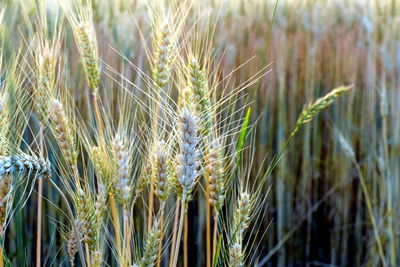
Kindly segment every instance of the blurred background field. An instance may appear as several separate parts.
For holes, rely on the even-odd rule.
[[[259,243],[256,259],[268,266],[380,266],[380,257],[371,221],[368,216],[365,197],[360,184],[360,177],[365,181],[386,261],[392,266],[400,265],[400,146],[400,3],[394,0],[380,1],[364,0],[290,1],[278,0],[274,16],[275,1],[246,0],[214,1],[194,1],[186,19],[195,29],[184,29],[188,32],[196,31],[199,39],[213,47],[212,54],[216,72],[222,78],[231,73],[227,86],[238,86],[249,79],[266,65],[268,72],[261,81],[247,89],[252,110],[252,122],[257,122],[255,140],[256,150],[253,168],[254,173],[265,167],[262,162],[266,156],[269,161],[279,150],[281,145],[291,131],[304,104],[323,95],[331,89],[343,84],[355,86],[350,93],[325,111],[297,135],[269,180],[271,189],[266,202],[266,215],[258,222],[266,232],[257,236]],[[139,80],[137,72],[128,64],[127,59],[145,72],[150,72],[144,44],[150,44],[147,4],[142,1],[118,0],[103,1],[93,0],[94,23],[103,71],[113,67],[131,81]],[[35,240],[37,194],[33,192],[24,209],[15,211],[6,236],[6,249],[9,259],[24,258],[29,266],[36,259]],[[6,9],[0,30],[8,29],[3,36],[5,65],[18,44],[29,48],[29,37],[33,33],[26,21],[34,21],[35,15],[34,1],[5,0],[1,7]],[[45,184],[44,202],[42,255],[46,255],[43,266],[62,264],[64,249],[58,250],[63,242],[56,229],[57,208],[52,203],[60,202],[53,189]],[[77,105],[85,116],[84,90],[85,84],[84,73],[69,25],[65,22],[62,55],[67,59],[67,80]],[[118,88],[112,82],[113,72],[109,75],[102,74],[103,88],[102,94],[112,96]],[[191,250],[188,258],[199,258],[199,251]],[[140,97],[140,91],[134,91]]]

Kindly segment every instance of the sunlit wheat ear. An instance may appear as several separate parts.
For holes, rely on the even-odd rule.
[[[92,266],[95,267],[101,266],[103,262],[103,253],[102,255],[101,251],[97,250],[92,253]]]
[[[93,146],[89,149],[90,153],[90,157],[93,163],[94,168],[97,176],[98,177],[101,184],[104,185],[106,191],[109,192],[111,191],[109,190],[113,190],[113,179],[115,175],[116,172],[112,161],[112,156],[109,157],[107,153],[103,151],[101,147],[97,146]]]
[[[107,192],[105,185],[104,185],[100,182],[99,181],[94,206],[95,204],[95,208],[96,226],[99,228],[102,221],[102,219],[106,212]]]
[[[56,55],[55,56],[56,51],[52,51],[56,48],[50,48],[48,43],[45,43],[40,46],[38,54],[36,57],[37,65],[37,83],[35,92],[35,96],[36,112],[40,121],[45,124],[49,114],[49,97],[53,94],[54,88],[55,77]]]
[[[3,237],[4,233],[4,227],[6,222],[9,209],[13,199],[13,188],[11,182],[11,178],[10,174],[0,175],[0,237]]]
[[[160,241],[160,238],[161,234],[159,228],[159,224],[157,220],[155,220],[151,230],[147,236],[143,254],[139,266],[144,267],[150,266],[154,266],[157,259],[158,245]]]
[[[129,154],[125,147],[121,138],[119,135],[116,135],[112,143],[114,152],[115,162],[116,162],[117,176],[114,180],[114,188],[116,192],[118,199],[121,204],[126,204],[129,199],[131,191],[131,187],[129,184],[128,175],[129,177]]]
[[[67,249],[68,255],[70,262],[71,266],[75,266],[74,262],[75,256],[78,251],[78,248],[80,241],[76,235],[76,233],[74,229],[72,228],[69,233],[67,243]],[[77,219],[74,223],[76,224],[78,231],[81,231],[79,222]]]
[[[154,83],[160,88],[164,87],[168,81],[170,75],[171,61],[171,55],[172,47],[171,40],[171,32],[170,25],[168,21],[164,21],[161,25],[157,25],[155,31],[153,39],[153,53],[154,53],[152,61],[152,74]]]
[[[23,153],[19,153],[21,154],[10,156],[0,156],[0,177],[9,174],[27,175],[32,177],[39,178],[49,178],[51,174],[50,163],[42,158],[40,158],[34,155],[32,156]]]
[[[156,150],[155,169],[156,169],[155,174],[155,195],[159,198],[161,202],[165,202],[168,196],[169,192],[169,183],[168,168],[167,164],[168,156],[165,143],[164,141],[160,140],[158,143],[157,152]]]
[[[69,121],[67,117],[65,112],[64,107],[60,101],[56,99],[53,99],[50,106],[51,124],[53,133],[64,156],[67,163],[73,168],[76,164],[78,153],[76,149],[76,145],[74,139],[74,135],[72,131],[73,127]]]
[[[249,194],[245,191],[241,192],[234,211],[234,220],[231,231],[232,235],[232,243],[229,248],[230,266],[234,266],[236,267],[243,266],[243,243],[242,245],[243,239],[243,235],[245,231],[249,226],[251,215],[252,210],[253,202]]]
[[[152,178],[153,172],[151,162],[152,159],[150,157],[144,165],[140,174],[137,180],[135,187],[135,193],[137,197],[149,184]]]
[[[179,91],[178,106],[180,110],[183,110],[185,106],[186,107],[190,107],[193,96],[192,98],[192,91],[190,87],[183,87],[183,89]]]
[[[334,89],[330,92],[324,96],[318,99],[314,102],[310,104],[304,109],[300,115],[297,120],[295,130],[291,133],[292,137],[301,127],[303,125],[311,121],[320,111],[324,109],[330,105],[342,94],[348,91],[353,87],[351,86],[346,87],[342,86],[335,89]]]
[[[252,201],[250,195],[246,192],[245,191],[240,193],[240,196],[235,210],[234,217],[234,221],[235,229],[239,237],[243,235],[244,231],[248,228],[252,209]]]
[[[209,94],[208,89],[205,73],[197,59],[193,57],[190,59],[189,64],[188,73],[189,71],[188,84],[191,89],[192,103],[195,105],[196,113],[200,120],[199,125],[200,125],[199,130],[202,134],[207,134],[210,130],[213,125],[212,118],[212,114],[211,103]]]
[[[198,161],[199,153],[197,146],[199,142],[198,138],[197,127],[197,121],[196,117],[191,114],[187,109],[184,109],[182,116],[180,118],[180,148],[179,163],[178,180],[182,189],[182,195],[183,199],[187,199],[191,193],[195,185],[198,176],[197,169],[199,165]]]
[[[81,23],[76,24],[73,30],[76,38],[81,56],[83,60],[83,66],[85,70],[89,86],[92,91],[95,92],[97,91],[100,83],[100,73],[98,61],[97,51],[97,47],[95,39],[95,34],[92,28],[88,24],[84,22],[79,22]]]
[[[183,190],[182,189],[181,185],[178,179],[179,164],[176,162],[180,160],[177,160],[169,159],[167,163],[168,164],[167,166],[170,179],[170,184],[171,188],[176,195],[178,199],[181,199]]]
[[[240,267],[244,266],[243,263],[242,259],[243,259],[242,245],[240,243],[236,243],[236,242],[232,244],[229,250],[229,257],[230,261],[229,262],[229,266],[234,267]]]
[[[224,176],[223,163],[223,158],[221,145],[218,140],[213,140],[207,149],[208,153],[208,163],[206,167],[206,171],[208,172],[209,178],[209,185],[210,189],[209,196],[211,205],[214,209],[214,213],[219,213],[224,203],[225,197],[225,184],[223,174]]]
[[[83,240],[88,246],[91,251],[95,251],[98,238],[98,228],[97,221],[98,223],[97,216],[95,206],[92,199],[90,195],[84,193],[83,189],[80,189],[77,196],[76,203],[77,215],[79,222]]]

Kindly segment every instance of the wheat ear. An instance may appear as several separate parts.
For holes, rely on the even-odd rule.
[[[197,132],[197,119],[185,108],[181,117],[180,118],[180,149],[181,153],[179,157],[179,164],[178,179],[181,189],[182,187],[181,209],[181,213],[174,255],[173,254],[174,259],[172,267],[177,265],[178,256],[183,225],[187,210],[187,202],[195,185],[198,176],[197,169],[199,165],[198,162],[199,153],[197,149],[198,141],[199,143]]]
[[[244,231],[248,228],[251,216],[252,209],[253,205],[253,201],[248,193],[245,191],[240,193],[239,199],[237,203],[236,208],[234,212],[234,220],[232,232],[232,243],[229,248],[230,262],[230,266],[236,267],[240,267],[244,265],[243,260],[243,250],[242,246],[243,238]]]
[[[342,86],[334,89],[324,96],[318,99],[314,102],[310,104],[305,108],[303,110],[297,120],[296,123],[295,129],[292,131],[291,136],[294,136],[301,127],[303,125],[311,121],[320,111],[324,109],[330,105],[342,94],[348,91],[353,87],[351,86]]]
[[[163,235],[163,227],[165,204],[170,190],[170,183],[168,175],[168,156],[165,143],[162,139],[158,143],[158,148],[156,152],[156,157],[155,164],[156,162],[155,182],[154,180],[155,188],[155,194],[158,198],[160,202],[159,219],[159,227],[160,235],[158,248],[157,259],[157,266],[160,266]]]
[[[158,222],[156,219],[153,224],[152,229],[150,232],[147,236],[144,252],[139,265],[141,267],[154,266],[157,259],[157,256],[158,246],[161,234],[159,228]]]
[[[76,33],[76,37],[80,53],[83,59],[83,64],[87,78],[90,89],[94,92],[97,92],[100,82],[100,73],[98,65],[97,52],[97,48],[94,36],[95,33],[87,23],[82,22],[78,23],[74,29],[74,33]]]
[[[50,111],[51,115],[52,126],[55,137],[64,156],[67,162],[73,170],[76,166],[76,164],[78,153],[76,148],[74,135],[72,131],[73,128],[66,114],[63,104],[57,99],[53,99],[51,103]]]

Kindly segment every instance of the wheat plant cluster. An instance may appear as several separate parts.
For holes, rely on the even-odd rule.
[[[395,1],[341,1],[238,0],[220,1],[168,0],[5,0],[0,3],[0,267],[7,266],[171,266],[398,266],[400,262],[400,192],[398,136],[399,126],[399,4]]]

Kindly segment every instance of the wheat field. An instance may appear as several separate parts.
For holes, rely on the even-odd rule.
[[[130,266],[214,266],[400,266],[400,139],[400,4],[395,0],[203,0],[2,0],[0,4],[0,266]]]

